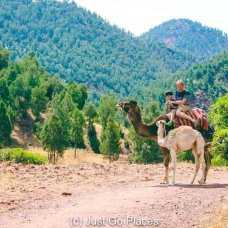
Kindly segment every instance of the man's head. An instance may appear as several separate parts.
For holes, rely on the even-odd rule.
[[[166,95],[166,100],[172,100],[173,96],[172,98],[173,94],[172,91],[168,91],[164,94]]]
[[[176,82],[176,86],[178,90],[179,91],[183,91],[184,89],[184,84],[182,80],[181,79]]]

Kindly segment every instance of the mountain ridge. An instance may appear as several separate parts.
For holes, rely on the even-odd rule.
[[[193,54],[197,55],[204,58],[212,57],[213,55],[218,53],[227,48],[228,48],[228,35],[224,32],[218,29],[206,26],[203,26],[200,22],[189,20],[191,19],[180,18],[182,19],[172,19],[152,28],[147,32],[141,35],[140,37],[148,42],[160,42],[165,44],[166,46],[175,50],[181,50],[183,49],[188,51]]]

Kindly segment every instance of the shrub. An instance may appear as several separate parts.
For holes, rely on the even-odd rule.
[[[45,164],[47,161],[46,157],[41,155],[35,154],[31,152],[25,151],[24,149],[20,148],[6,148],[0,150],[0,161],[11,161],[16,163],[33,164],[42,165],[40,164]]]
[[[195,160],[195,159],[192,153],[192,150],[190,150],[182,152],[177,155],[177,160],[180,161],[194,162]]]
[[[215,135],[212,144],[212,155],[213,157],[211,163],[215,166],[228,166],[228,128],[226,128],[215,132]]]

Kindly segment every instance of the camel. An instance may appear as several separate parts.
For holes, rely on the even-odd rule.
[[[200,132],[199,132],[188,126],[181,126],[177,128],[172,130],[166,135],[165,122],[164,120],[159,120],[156,124],[158,127],[158,143],[160,146],[168,148],[170,150],[171,158],[171,166],[173,171],[172,184],[173,186],[175,183],[176,161],[176,157],[177,153],[185,151],[191,149],[194,156],[196,165],[195,167],[195,171],[191,184],[193,184],[196,176],[198,172],[200,165],[201,160],[201,164],[203,173],[202,178],[199,182],[199,184],[204,184],[205,182],[205,166],[204,152],[205,142]],[[200,157],[200,162],[199,160],[199,155]]]
[[[124,102],[117,104],[117,107],[121,108],[123,111],[127,113],[129,122],[132,124],[137,134],[145,138],[147,138],[157,142],[157,132],[158,128],[156,124],[157,121],[161,120],[165,120],[167,119],[167,115],[162,115],[158,117],[152,122],[149,124],[147,124],[142,121],[140,109],[136,101],[132,100],[128,102]],[[160,149],[163,154],[165,170],[165,174],[163,179],[160,184],[168,184],[168,176],[169,162],[170,158],[169,157],[170,151],[165,147],[159,146]],[[206,143],[205,150],[205,154],[204,152],[206,165],[205,172],[205,182],[210,165],[210,154],[209,150],[210,146],[210,143],[207,143],[212,141],[212,136],[208,134],[204,139]]]

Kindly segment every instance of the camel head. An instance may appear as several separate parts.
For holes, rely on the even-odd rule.
[[[116,105],[120,108],[129,115],[128,116],[130,122],[137,121],[141,121],[141,114],[140,109],[136,101],[132,100],[128,101],[130,102],[122,102]]]
[[[165,123],[167,123],[163,120],[160,120],[156,122],[156,126],[157,125],[159,129],[164,130],[165,128]]]
[[[122,108],[122,110],[126,112],[126,113],[138,111],[137,110],[135,110],[139,108],[136,101],[131,100],[128,102],[122,102],[116,105],[118,107]]]

